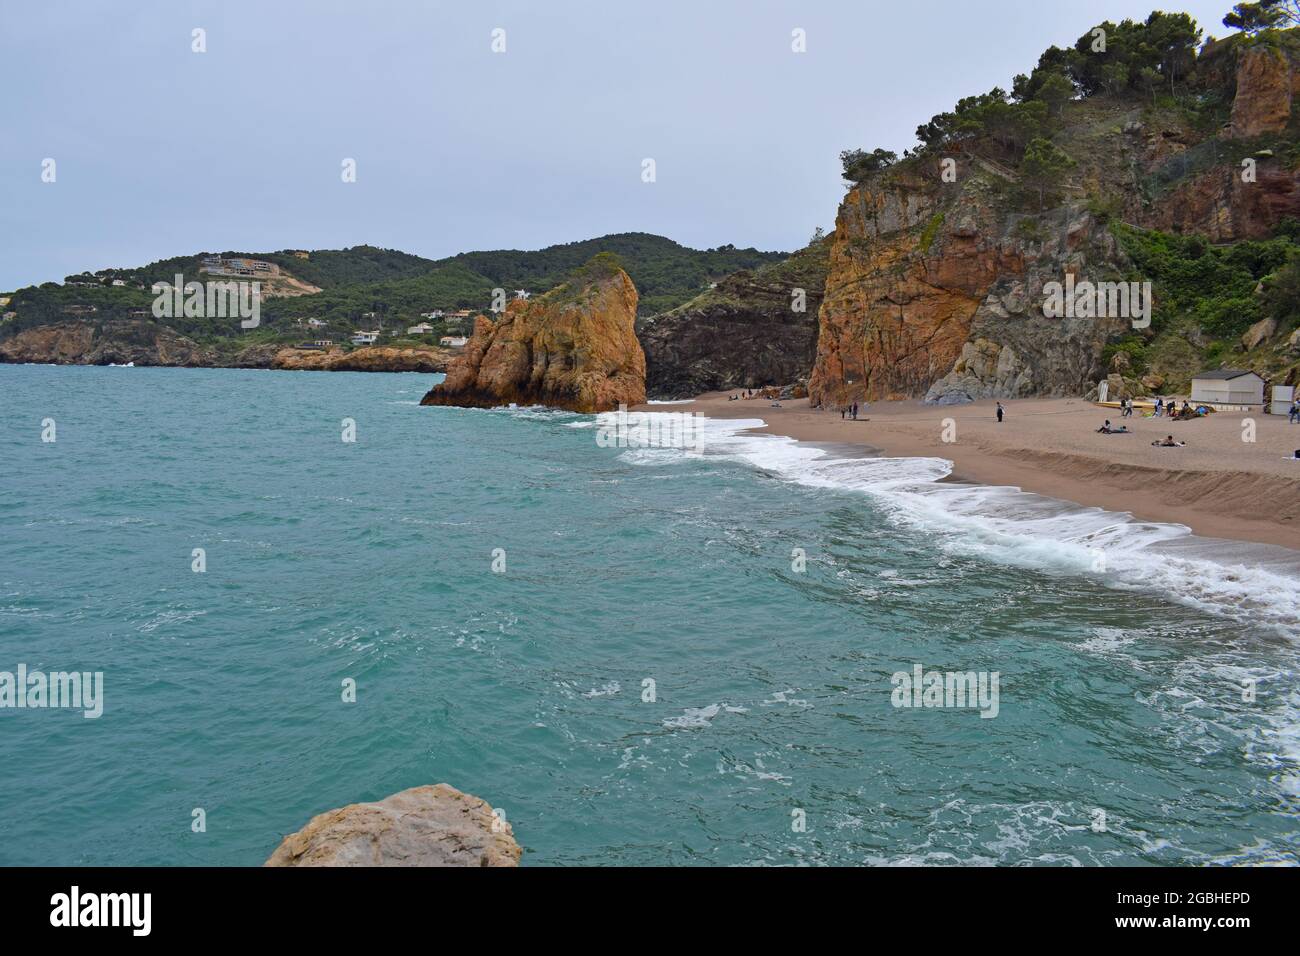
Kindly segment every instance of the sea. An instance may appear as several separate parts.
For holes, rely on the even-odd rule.
[[[695,448],[620,448],[598,417],[536,408],[481,410],[419,407],[434,375],[0,365],[0,672],[102,674],[98,716],[76,707],[0,705],[0,865],[257,865],[316,813],[441,781],[487,800],[510,823],[527,865],[1130,865],[1295,864],[1300,858],[1300,573],[1296,551],[1196,539],[1183,529],[998,488],[954,483],[943,459],[890,459],[751,433],[752,422],[705,420]]]

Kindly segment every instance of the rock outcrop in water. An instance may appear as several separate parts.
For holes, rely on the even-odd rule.
[[[260,343],[225,356],[166,327],[147,321],[113,321],[98,323],[77,321],[31,327],[0,341],[0,362],[83,365],[134,364],[138,366],[191,367],[223,367],[295,370],[388,372],[444,372],[457,353],[449,349],[377,346],[345,350],[300,349],[275,343]]]
[[[264,865],[272,867],[316,866],[321,867],[360,866],[419,867],[517,867],[521,853],[509,823],[484,801],[444,784],[411,788],[377,802],[353,804],[315,816],[300,831],[286,836]]]
[[[450,364],[445,381],[431,390],[421,404],[475,407],[494,407],[510,403],[543,405],[590,413],[615,409],[621,404],[634,405],[645,401],[645,358],[634,329],[639,294],[627,274],[608,257],[597,256],[559,287],[538,298],[513,301],[496,322],[480,315],[463,354]]]
[[[686,398],[711,390],[755,388],[805,379],[816,355],[819,311],[828,267],[830,240],[822,238],[784,262],[767,265],[753,272],[741,271],[718,281],[715,287],[677,309],[641,321],[637,331],[646,356],[647,393],[654,398]]]
[[[40,326],[24,330],[0,342],[0,362],[91,365],[124,364],[195,367],[213,365],[217,357],[213,351],[161,325],[142,320],[138,321],[113,321],[101,323],[67,322]]]
[[[376,346],[357,348],[347,352],[341,349],[315,350],[289,348],[277,350],[269,367],[284,370],[390,372],[445,372],[456,353],[446,349]]]

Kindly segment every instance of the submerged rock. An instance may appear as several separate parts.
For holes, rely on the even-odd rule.
[[[285,837],[264,866],[415,866],[434,867],[463,866],[518,866],[521,850],[507,821],[498,817],[487,803],[445,784],[407,789],[374,803],[353,804],[317,815],[300,830]]]

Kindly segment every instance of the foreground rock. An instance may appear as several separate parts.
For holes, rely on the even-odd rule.
[[[451,364],[445,381],[426,394],[421,404],[473,407],[495,407],[510,403],[543,405],[589,413],[615,409],[621,404],[633,405],[645,402],[645,357],[634,330],[639,295],[628,275],[607,256],[596,256],[563,285],[534,300],[515,300],[497,322],[480,316],[464,353]]]
[[[216,359],[213,351],[163,326],[147,321],[120,320],[100,323],[66,322],[30,328],[0,342],[0,362],[90,365],[124,364],[195,367],[213,365]]]
[[[301,830],[286,837],[263,865],[268,866],[408,866],[416,867],[481,866],[517,867],[521,853],[508,822],[493,815],[493,809],[485,802],[445,784],[411,788],[377,802],[353,804],[315,816]]]
[[[805,378],[815,359],[818,333],[817,317],[826,281],[830,239],[819,240],[787,260],[752,271],[741,271],[719,281],[715,287],[675,310],[644,320],[637,329],[646,357],[647,392],[651,397],[672,399],[692,397],[706,391],[756,388]]]

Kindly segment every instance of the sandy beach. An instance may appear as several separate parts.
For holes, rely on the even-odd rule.
[[[928,406],[918,401],[873,404],[859,412],[859,421],[842,420],[839,412],[811,409],[807,400],[784,401],[778,409],[767,399],[728,401],[728,393],[709,393],[671,410],[691,411],[714,418],[763,419],[768,426],[755,432],[786,436],[802,441],[846,443],[862,446],[871,453],[892,457],[938,457],[954,462],[952,479],[1007,486],[1084,505],[1133,514],[1138,519],[1186,525],[1197,535],[1272,544],[1300,550],[1300,461],[1288,460],[1300,446],[1300,425],[1289,425],[1286,417],[1227,412],[1184,422],[1135,416],[1121,421],[1118,409],[1103,408],[1080,399],[1004,400],[1005,420],[999,425],[993,400],[957,407]],[[1127,424],[1133,435],[1105,435],[1096,432],[1107,418],[1116,426]],[[1256,422],[1255,443],[1243,442],[1243,420],[1249,417]],[[1171,435],[1188,445],[1178,448],[1153,447],[1151,443]],[[950,418],[956,441],[944,442],[945,424]],[[645,411],[665,411],[664,406],[642,406]]]

